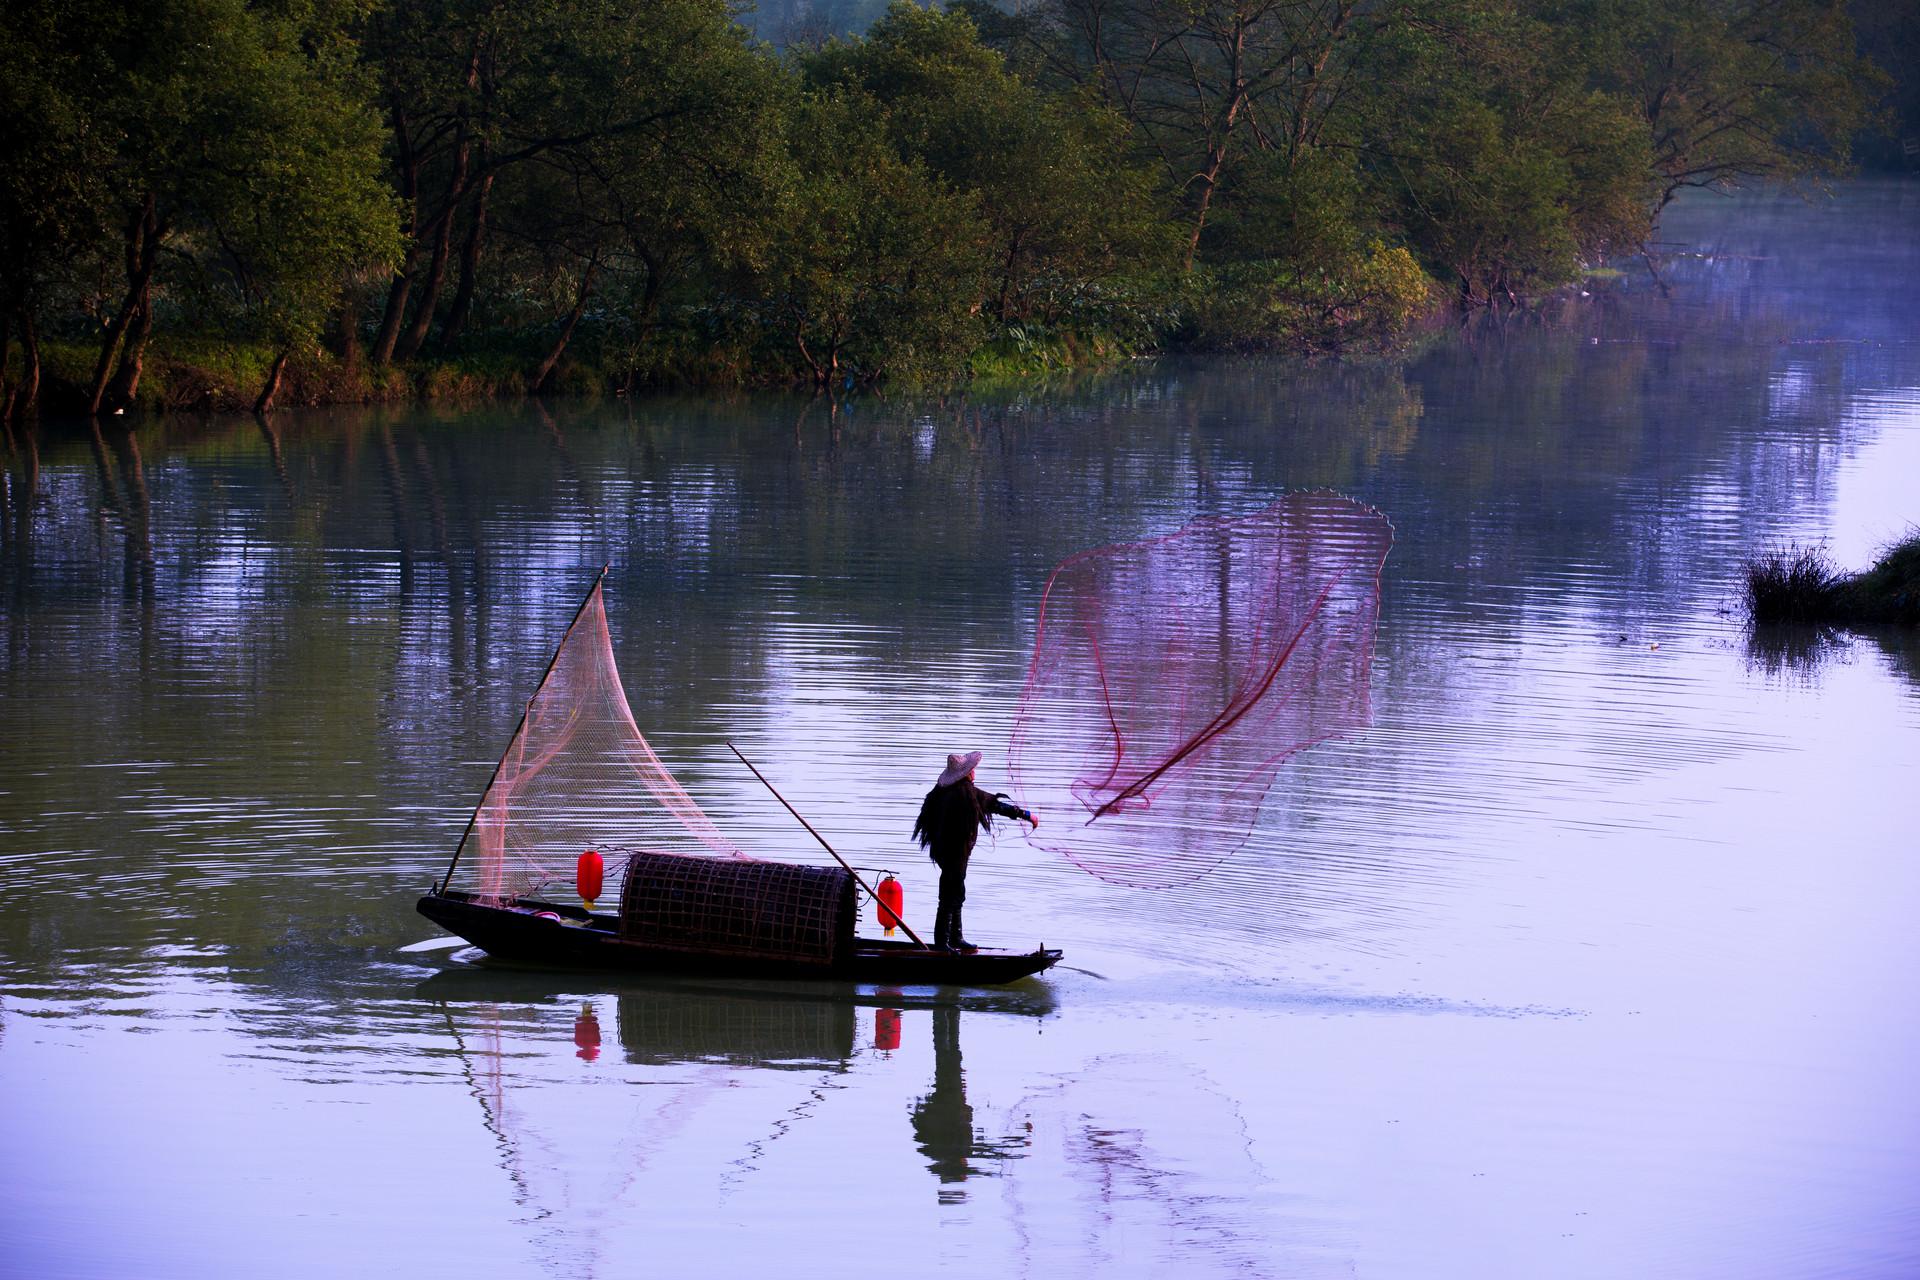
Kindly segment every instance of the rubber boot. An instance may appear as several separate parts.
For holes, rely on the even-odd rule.
[[[980,949],[964,939],[962,924],[962,907],[955,907],[951,914],[951,926],[948,945],[951,949],[963,954],[974,954]]]

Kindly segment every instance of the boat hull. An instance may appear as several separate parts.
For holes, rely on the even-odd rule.
[[[430,893],[419,900],[417,910],[433,922],[498,959],[546,966],[708,976],[810,979],[828,978],[885,984],[983,986],[1007,984],[1043,971],[1058,962],[1063,952],[1042,948],[1027,953],[985,949],[969,954],[921,948],[910,943],[857,938],[840,961],[833,964],[657,946],[618,936],[616,917],[526,898],[501,906],[460,892]]]

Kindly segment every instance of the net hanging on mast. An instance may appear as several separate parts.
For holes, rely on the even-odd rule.
[[[544,884],[572,885],[576,858],[587,848],[613,854],[642,848],[652,852],[747,857],[722,835],[661,762],[637,727],[615,665],[600,583],[596,584],[566,633],[476,812],[470,840],[455,869],[468,890],[494,899],[527,896]]]
[[[1033,840],[1104,880],[1145,887],[1167,886],[1207,872],[1245,842],[1282,762],[1307,747],[1366,724],[1381,570],[1392,542],[1392,528],[1381,512],[1335,493],[1293,494],[1248,517],[1199,520],[1162,539],[1098,548],[1058,565],[1043,596],[1033,658],[1017,713],[1008,762],[1020,803],[1045,816]]]

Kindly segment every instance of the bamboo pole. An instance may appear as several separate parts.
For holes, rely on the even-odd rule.
[[[878,896],[874,889],[866,884],[859,874],[781,794],[749,760],[729,740],[726,745],[801,824],[835,859],[854,878],[855,882],[877,902]],[[926,950],[932,950],[905,921],[903,917],[896,917],[900,925],[916,945]]]

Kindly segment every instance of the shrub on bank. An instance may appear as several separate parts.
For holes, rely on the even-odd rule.
[[[1255,261],[1195,269],[1186,289],[1186,322],[1180,339],[1201,349],[1274,349],[1325,352],[1386,345],[1401,336],[1414,321],[1434,305],[1434,285],[1409,251],[1374,240],[1360,251],[1335,262]]]
[[[1867,571],[1854,575],[1845,574],[1820,547],[1777,549],[1748,562],[1745,574],[1745,599],[1748,615],[1755,623],[1920,624],[1920,533],[1914,533],[1888,549]]]

